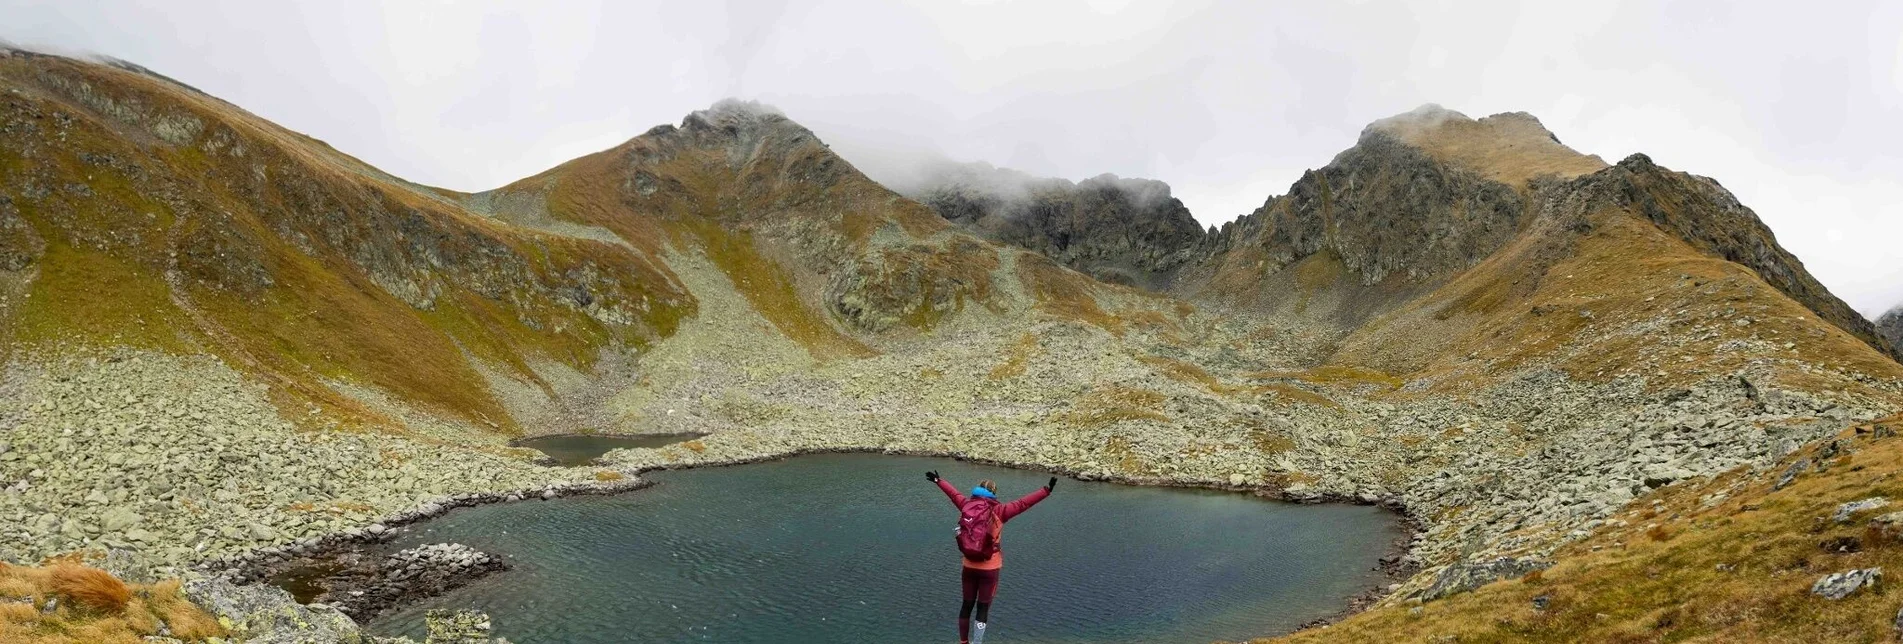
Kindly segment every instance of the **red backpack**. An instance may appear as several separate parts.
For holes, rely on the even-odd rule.
[[[967,500],[960,510],[959,524],[956,530],[956,541],[960,551],[969,561],[980,562],[988,560],[998,551],[1002,522],[998,509],[1000,505],[997,501],[980,497],[975,497]]]

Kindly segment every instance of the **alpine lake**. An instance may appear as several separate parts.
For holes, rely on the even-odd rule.
[[[659,485],[626,494],[498,504],[462,509],[408,528],[390,548],[454,541],[505,557],[514,568],[379,617],[368,625],[371,633],[422,636],[424,611],[431,608],[475,608],[492,616],[496,635],[521,643],[713,642],[732,643],[956,641],[960,562],[953,538],[957,510],[923,474],[934,469],[964,491],[985,477],[996,481],[1006,501],[1045,485],[1046,473],[973,464],[950,459],[866,454],[823,454],[748,465],[647,473]],[[986,640],[992,642],[1183,642],[1237,641],[1282,633],[1345,608],[1353,595],[1386,581],[1375,565],[1406,534],[1396,514],[1372,506],[1288,504],[1235,493],[1060,479],[1054,495],[1005,525],[1002,542],[1005,562]]]

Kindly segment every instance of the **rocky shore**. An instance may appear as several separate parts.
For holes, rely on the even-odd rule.
[[[213,360],[132,352],[42,364],[16,361],[3,382],[9,445],[0,456],[0,514],[13,528],[0,532],[0,556],[19,562],[72,551],[114,552],[156,575],[207,576],[252,587],[293,566],[364,552],[395,529],[466,505],[628,491],[646,485],[640,474],[650,470],[742,464],[806,453],[847,451],[954,457],[995,465],[1048,470],[1082,479],[1246,491],[1290,501],[1380,504],[1405,515],[1418,532],[1386,565],[1413,574],[1377,592],[1387,600],[1421,599],[1450,588],[1471,587],[1545,557],[1651,488],[1774,461],[1801,445],[1884,411],[1877,405],[1777,389],[1750,372],[1711,377],[1679,390],[1648,387],[1640,377],[1590,384],[1534,369],[1469,397],[1365,395],[1297,381],[1327,403],[1266,405],[1203,385],[1162,377],[1142,362],[1099,359],[1085,377],[1063,370],[1062,363],[1095,352],[1087,338],[1061,327],[1037,329],[1046,361],[951,410],[933,396],[950,388],[897,372],[920,363],[895,357],[859,361],[850,375],[821,368],[760,381],[733,375],[744,359],[713,367],[694,355],[701,374],[645,399],[659,430],[699,427],[708,435],[661,448],[611,451],[599,467],[549,468],[501,442],[468,441],[458,432],[385,434],[300,429],[270,404],[267,391]],[[1077,383],[1083,377],[1116,379],[1161,397],[1157,415],[1108,424],[1075,421],[1092,390]],[[379,601],[401,602],[440,583],[379,594]],[[940,346],[996,356],[996,343]],[[925,363],[952,364],[957,357],[938,353]],[[669,354],[649,357],[664,376]],[[318,601],[314,619],[340,608]]]

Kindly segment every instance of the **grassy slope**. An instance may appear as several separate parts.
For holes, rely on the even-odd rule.
[[[1595,215],[1593,231],[1554,249],[1555,234],[1536,231],[1438,290],[1367,325],[1343,341],[1336,361],[1371,366],[1392,373],[1436,378],[1442,390],[1462,390],[1485,385],[1492,376],[1534,365],[1551,365],[1580,380],[1603,380],[1634,373],[1646,376],[1654,387],[1676,386],[1753,366],[1770,366],[1773,381],[1802,391],[1847,385],[1816,380],[1802,363],[1831,365],[1850,372],[1903,378],[1903,367],[1771,287],[1749,269],[1696,251],[1685,243],[1622,211]]]
[[[623,247],[524,231],[460,211],[432,193],[412,190],[341,154],[207,97],[131,72],[57,58],[0,60],[0,84],[18,91],[7,98],[9,127],[0,157],[14,205],[42,243],[28,300],[7,320],[11,338],[22,346],[133,344],[171,351],[212,350],[295,393],[284,401],[312,403],[367,421],[376,416],[321,384],[323,377],[365,382],[437,410],[506,428],[512,424],[469,361],[471,355],[512,368],[520,379],[537,380],[526,364],[534,356],[588,369],[601,346],[643,344],[667,335],[693,305],[663,268]],[[605,322],[554,295],[577,275],[594,276],[595,300],[620,307],[628,319]],[[379,277],[437,290],[435,299],[422,308],[399,299],[378,283]],[[158,136],[166,124],[199,123],[176,143]],[[457,272],[473,266],[516,273],[488,276]],[[488,280],[533,282],[532,287],[475,285]],[[49,186],[37,199],[25,194]]]
[[[1273,640],[1280,642],[1455,641],[1478,642],[1888,642],[1897,637],[1891,623],[1898,612],[1896,593],[1888,580],[1837,602],[1814,596],[1808,590],[1822,575],[1871,566],[1903,571],[1903,544],[1868,527],[1869,519],[1897,507],[1862,513],[1841,524],[1828,519],[1840,504],[1876,496],[1898,499],[1903,493],[1903,440],[1894,436],[1903,426],[1903,417],[1892,417],[1819,443],[1761,471],[1736,470],[1706,482],[1675,484],[1638,500],[1591,537],[1563,548],[1554,567],[1526,578],[1496,582],[1475,591],[1420,605],[1400,604],[1376,608],[1332,626]],[[1783,490],[1772,489],[1779,476],[1800,458],[1823,468],[1806,472]],[[1535,609],[1535,597],[1546,597],[1546,609]],[[1853,540],[1852,552],[1840,551]]]

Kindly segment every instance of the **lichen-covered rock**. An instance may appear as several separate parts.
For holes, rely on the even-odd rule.
[[[427,644],[486,644],[492,641],[489,636],[492,628],[489,617],[483,613],[465,610],[452,611],[441,609],[435,609],[426,612]]]
[[[1882,572],[1881,567],[1860,569],[1826,575],[1815,582],[1810,590],[1812,594],[1832,600],[1842,599],[1865,587],[1874,587],[1880,579]]]
[[[188,600],[217,616],[220,624],[243,641],[252,644],[311,644],[328,643],[357,644],[365,639],[356,623],[336,609],[323,604],[299,605],[285,590],[269,585],[236,585],[220,577],[203,577],[185,581],[183,591]]]
[[[1885,497],[1872,497],[1841,504],[1835,511],[1832,518],[1835,523],[1845,523],[1858,513],[1883,507],[1889,503]]]
[[[1517,559],[1503,557],[1492,561],[1458,563],[1449,566],[1438,573],[1433,582],[1421,595],[1421,599],[1428,601],[1472,590],[1498,580],[1520,577],[1552,566],[1552,561],[1540,559]]]

